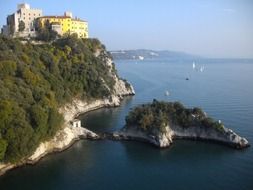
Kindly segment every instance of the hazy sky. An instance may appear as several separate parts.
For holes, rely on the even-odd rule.
[[[62,15],[65,10],[70,10],[76,16],[88,21],[90,37],[97,37],[106,45],[109,50],[146,48],[146,49],[182,51],[194,54],[211,57],[232,57],[253,58],[253,0],[29,0],[25,1],[19,0],[0,0],[0,25],[5,24],[7,15],[16,11],[16,4],[24,2],[30,3],[31,7],[43,9],[43,15]]]

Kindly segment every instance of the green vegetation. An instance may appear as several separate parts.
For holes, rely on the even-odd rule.
[[[5,161],[16,162],[28,156],[35,150],[39,143],[52,137],[61,126],[64,118],[58,112],[58,108],[68,102],[71,102],[75,98],[90,100],[94,98],[101,98],[110,95],[115,81],[112,75],[117,73],[111,73],[110,70],[103,61],[106,54],[104,47],[97,39],[78,39],[74,35],[59,39],[50,44],[34,45],[28,41],[26,44],[22,44],[18,39],[11,39],[0,36],[0,161]],[[98,50],[104,52],[103,56],[94,57],[94,53]]]
[[[44,27],[42,27],[38,21],[38,20],[35,21],[36,35],[36,40],[48,42],[55,40],[58,36],[57,32],[52,29],[52,26],[49,21],[46,22]]]
[[[21,20],[19,23],[18,28],[19,32],[23,32],[25,28],[25,24],[24,21]]]
[[[212,127],[218,130],[223,131],[224,129],[223,124],[213,120],[212,118],[206,116],[204,112],[199,108],[188,109],[184,107],[181,103],[177,102],[165,102],[161,101],[153,100],[153,102],[149,104],[139,106],[130,111],[126,119],[126,126],[138,126],[142,130],[147,131],[151,133],[154,129],[158,129],[159,131],[164,132],[166,126],[171,124],[175,124],[185,128],[190,127],[196,126],[205,127]]]

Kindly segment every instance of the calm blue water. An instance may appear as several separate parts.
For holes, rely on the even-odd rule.
[[[217,144],[182,140],[177,141],[169,148],[161,150],[147,144],[135,142],[90,141],[84,140],[78,142],[67,151],[46,157],[34,166],[26,166],[9,172],[0,178],[0,189],[92,189],[188,189],[253,189],[253,151],[252,147],[241,151]],[[116,66],[120,76],[126,78],[135,86],[136,96],[125,99],[121,107],[110,109],[101,109],[81,116],[84,126],[97,132],[112,131],[121,128],[124,124],[124,119],[128,111],[134,106],[151,101],[155,98],[159,100],[166,100],[170,101],[179,100],[187,106],[200,106],[211,116],[222,121],[227,126],[246,138],[253,144],[253,63],[236,61],[207,60],[197,61],[197,66],[203,65],[205,69],[203,73],[192,71],[192,62],[182,61],[174,62],[154,61],[118,61]],[[167,97],[163,94],[167,89],[172,95]],[[190,80],[186,81],[187,76]]]

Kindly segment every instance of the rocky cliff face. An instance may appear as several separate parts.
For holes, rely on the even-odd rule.
[[[122,139],[129,140],[129,139],[145,141],[155,145],[162,148],[170,146],[173,142],[173,139],[198,139],[203,140],[214,141],[231,146],[235,148],[241,149],[249,146],[249,142],[244,138],[241,137],[234,132],[230,129],[224,127],[224,131],[220,131],[216,129],[212,128],[202,127],[191,127],[185,128],[176,125],[166,126],[164,134],[158,131],[153,131],[154,136],[147,133],[141,130],[136,126],[131,126],[125,127],[121,130],[117,132],[113,133],[113,138],[118,140]]]
[[[212,128],[200,127],[190,127],[185,129],[181,127],[177,126],[173,126],[171,127],[174,132],[174,137],[177,138],[188,138],[208,140],[220,142],[236,148],[244,148],[249,146],[249,143],[245,138],[241,137],[233,131],[232,130],[225,127],[224,126],[224,131],[220,131],[216,129]]]
[[[102,99],[94,100],[89,102],[78,99],[73,100],[72,102],[59,109],[59,112],[63,114],[65,122],[61,130],[58,131],[54,137],[54,138],[48,141],[41,143],[34,153],[28,158],[24,158],[23,160],[16,164],[6,163],[0,163],[0,175],[11,169],[19,166],[25,164],[33,164],[46,155],[53,152],[61,151],[67,148],[72,145],[75,141],[81,139],[79,138],[98,139],[99,136],[85,128],[81,127],[73,127],[69,122],[79,115],[90,111],[104,107],[110,107],[119,106],[121,100],[124,96],[131,95],[135,94],[132,84],[131,86],[127,81],[117,78],[119,77],[111,71],[113,77],[115,81],[114,87],[110,97]],[[104,52],[98,52],[96,56],[101,56],[102,53],[106,55],[103,55],[104,60],[104,64],[105,64],[112,69],[113,65],[112,61],[108,55]]]
[[[114,89],[113,88],[113,93],[121,97],[127,95],[134,95],[135,93],[132,85],[125,80],[120,79],[113,70],[114,70],[114,65],[112,59],[106,51],[103,50],[101,51],[96,52],[95,56],[98,57],[103,60],[103,63],[109,68],[111,75],[113,78],[115,82]]]

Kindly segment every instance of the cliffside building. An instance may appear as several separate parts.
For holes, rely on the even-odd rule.
[[[46,22],[49,22],[51,25],[53,30],[55,30],[59,35],[70,34],[76,33],[77,34],[79,38],[88,38],[88,22],[80,19],[78,18],[73,18],[71,12],[65,12],[63,16],[47,16],[39,17],[38,20],[40,26],[44,27]]]
[[[42,9],[31,9],[29,4],[18,4],[16,12],[12,14],[7,16],[7,24],[3,26],[1,31],[4,35],[8,36],[19,37],[32,37],[36,36],[35,28],[37,28],[36,24],[38,24],[42,27],[44,27],[46,22],[50,23],[53,30],[57,32],[59,35],[70,34],[76,33],[79,38],[89,38],[88,31],[88,22],[80,19],[76,17],[74,19],[71,12],[65,12],[63,16],[43,16]]]
[[[24,37],[31,36],[35,35],[35,26],[34,28],[35,19],[42,16],[43,14],[41,9],[31,9],[29,4],[18,4],[16,12],[12,14],[7,16],[7,24],[3,26],[2,31],[3,34],[9,36],[11,35],[15,37],[17,36]],[[21,22],[23,26],[21,27]]]

